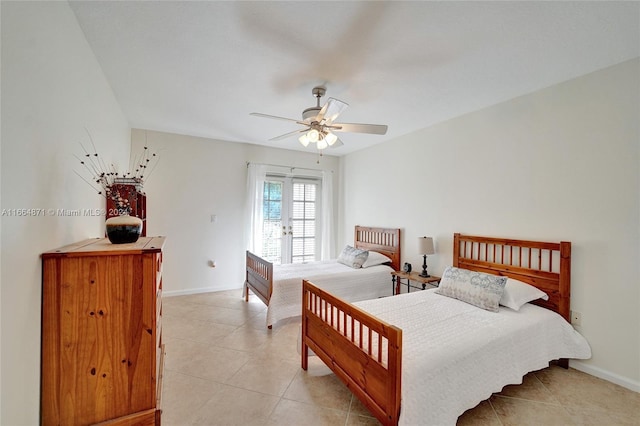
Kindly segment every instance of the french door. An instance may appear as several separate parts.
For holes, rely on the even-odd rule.
[[[317,260],[319,251],[319,239],[317,235],[319,228],[317,214],[320,210],[319,206],[320,194],[320,181],[315,179],[283,177],[267,175],[263,186],[263,238],[262,257],[275,264],[294,263]]]

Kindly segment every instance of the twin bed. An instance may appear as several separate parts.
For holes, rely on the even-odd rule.
[[[313,280],[315,285],[346,301],[353,302],[393,295],[393,289],[390,272],[400,268],[400,229],[383,228],[356,226],[354,234],[354,248],[380,253],[388,258],[389,262],[356,269],[339,263],[335,260],[283,265],[275,265],[248,251],[246,253],[246,278],[244,286],[244,295],[247,301],[250,291],[267,305],[267,324],[269,328],[279,320],[301,315],[302,279]]]
[[[591,354],[588,344],[569,324],[571,246],[569,242],[554,243],[470,236],[454,234],[453,266],[467,270],[509,277],[538,288],[548,295],[548,300],[537,299],[523,305],[517,310],[500,306],[498,312],[491,312],[429,290],[351,304],[305,280],[302,286],[302,368],[307,370],[310,349],[335,373],[383,424],[449,424],[454,425],[461,414],[509,384],[520,383],[526,373],[546,367],[551,360],[559,359],[561,365],[568,367],[568,358],[589,358]]]

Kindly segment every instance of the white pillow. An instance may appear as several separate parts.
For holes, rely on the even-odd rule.
[[[446,268],[442,276],[439,286],[435,291],[435,293],[460,300],[486,310],[493,312],[499,312],[499,302],[503,293],[507,277],[500,276],[478,272],[450,266]]]
[[[366,260],[362,265],[362,268],[365,268],[382,264],[387,263],[391,263],[392,261],[390,258],[381,253],[373,251],[369,251],[369,254]]]
[[[365,250],[361,250],[353,247],[347,244],[339,256],[337,262],[341,263],[348,266],[356,269],[361,268],[363,264],[366,260],[368,256],[369,252]]]
[[[541,290],[533,286],[518,280],[508,278],[502,295],[499,304],[501,305],[517,311],[525,304],[529,302],[540,298],[547,301],[549,298],[547,294]]]

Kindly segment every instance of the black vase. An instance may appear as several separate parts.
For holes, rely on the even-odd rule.
[[[124,213],[123,215],[111,217],[106,220],[106,234],[111,243],[118,244],[132,243],[136,242],[142,233],[143,221],[139,218]]]

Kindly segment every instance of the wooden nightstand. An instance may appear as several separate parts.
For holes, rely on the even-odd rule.
[[[395,295],[400,293],[400,285],[404,283],[402,283],[402,279],[406,279],[407,292],[410,292],[411,288],[422,290],[426,289],[426,285],[428,284],[437,286],[442,278],[435,276],[423,277],[417,272],[411,272],[409,273],[401,271],[392,271],[391,273],[392,277],[393,293]],[[410,284],[412,281],[416,282],[421,283],[421,288]]]

